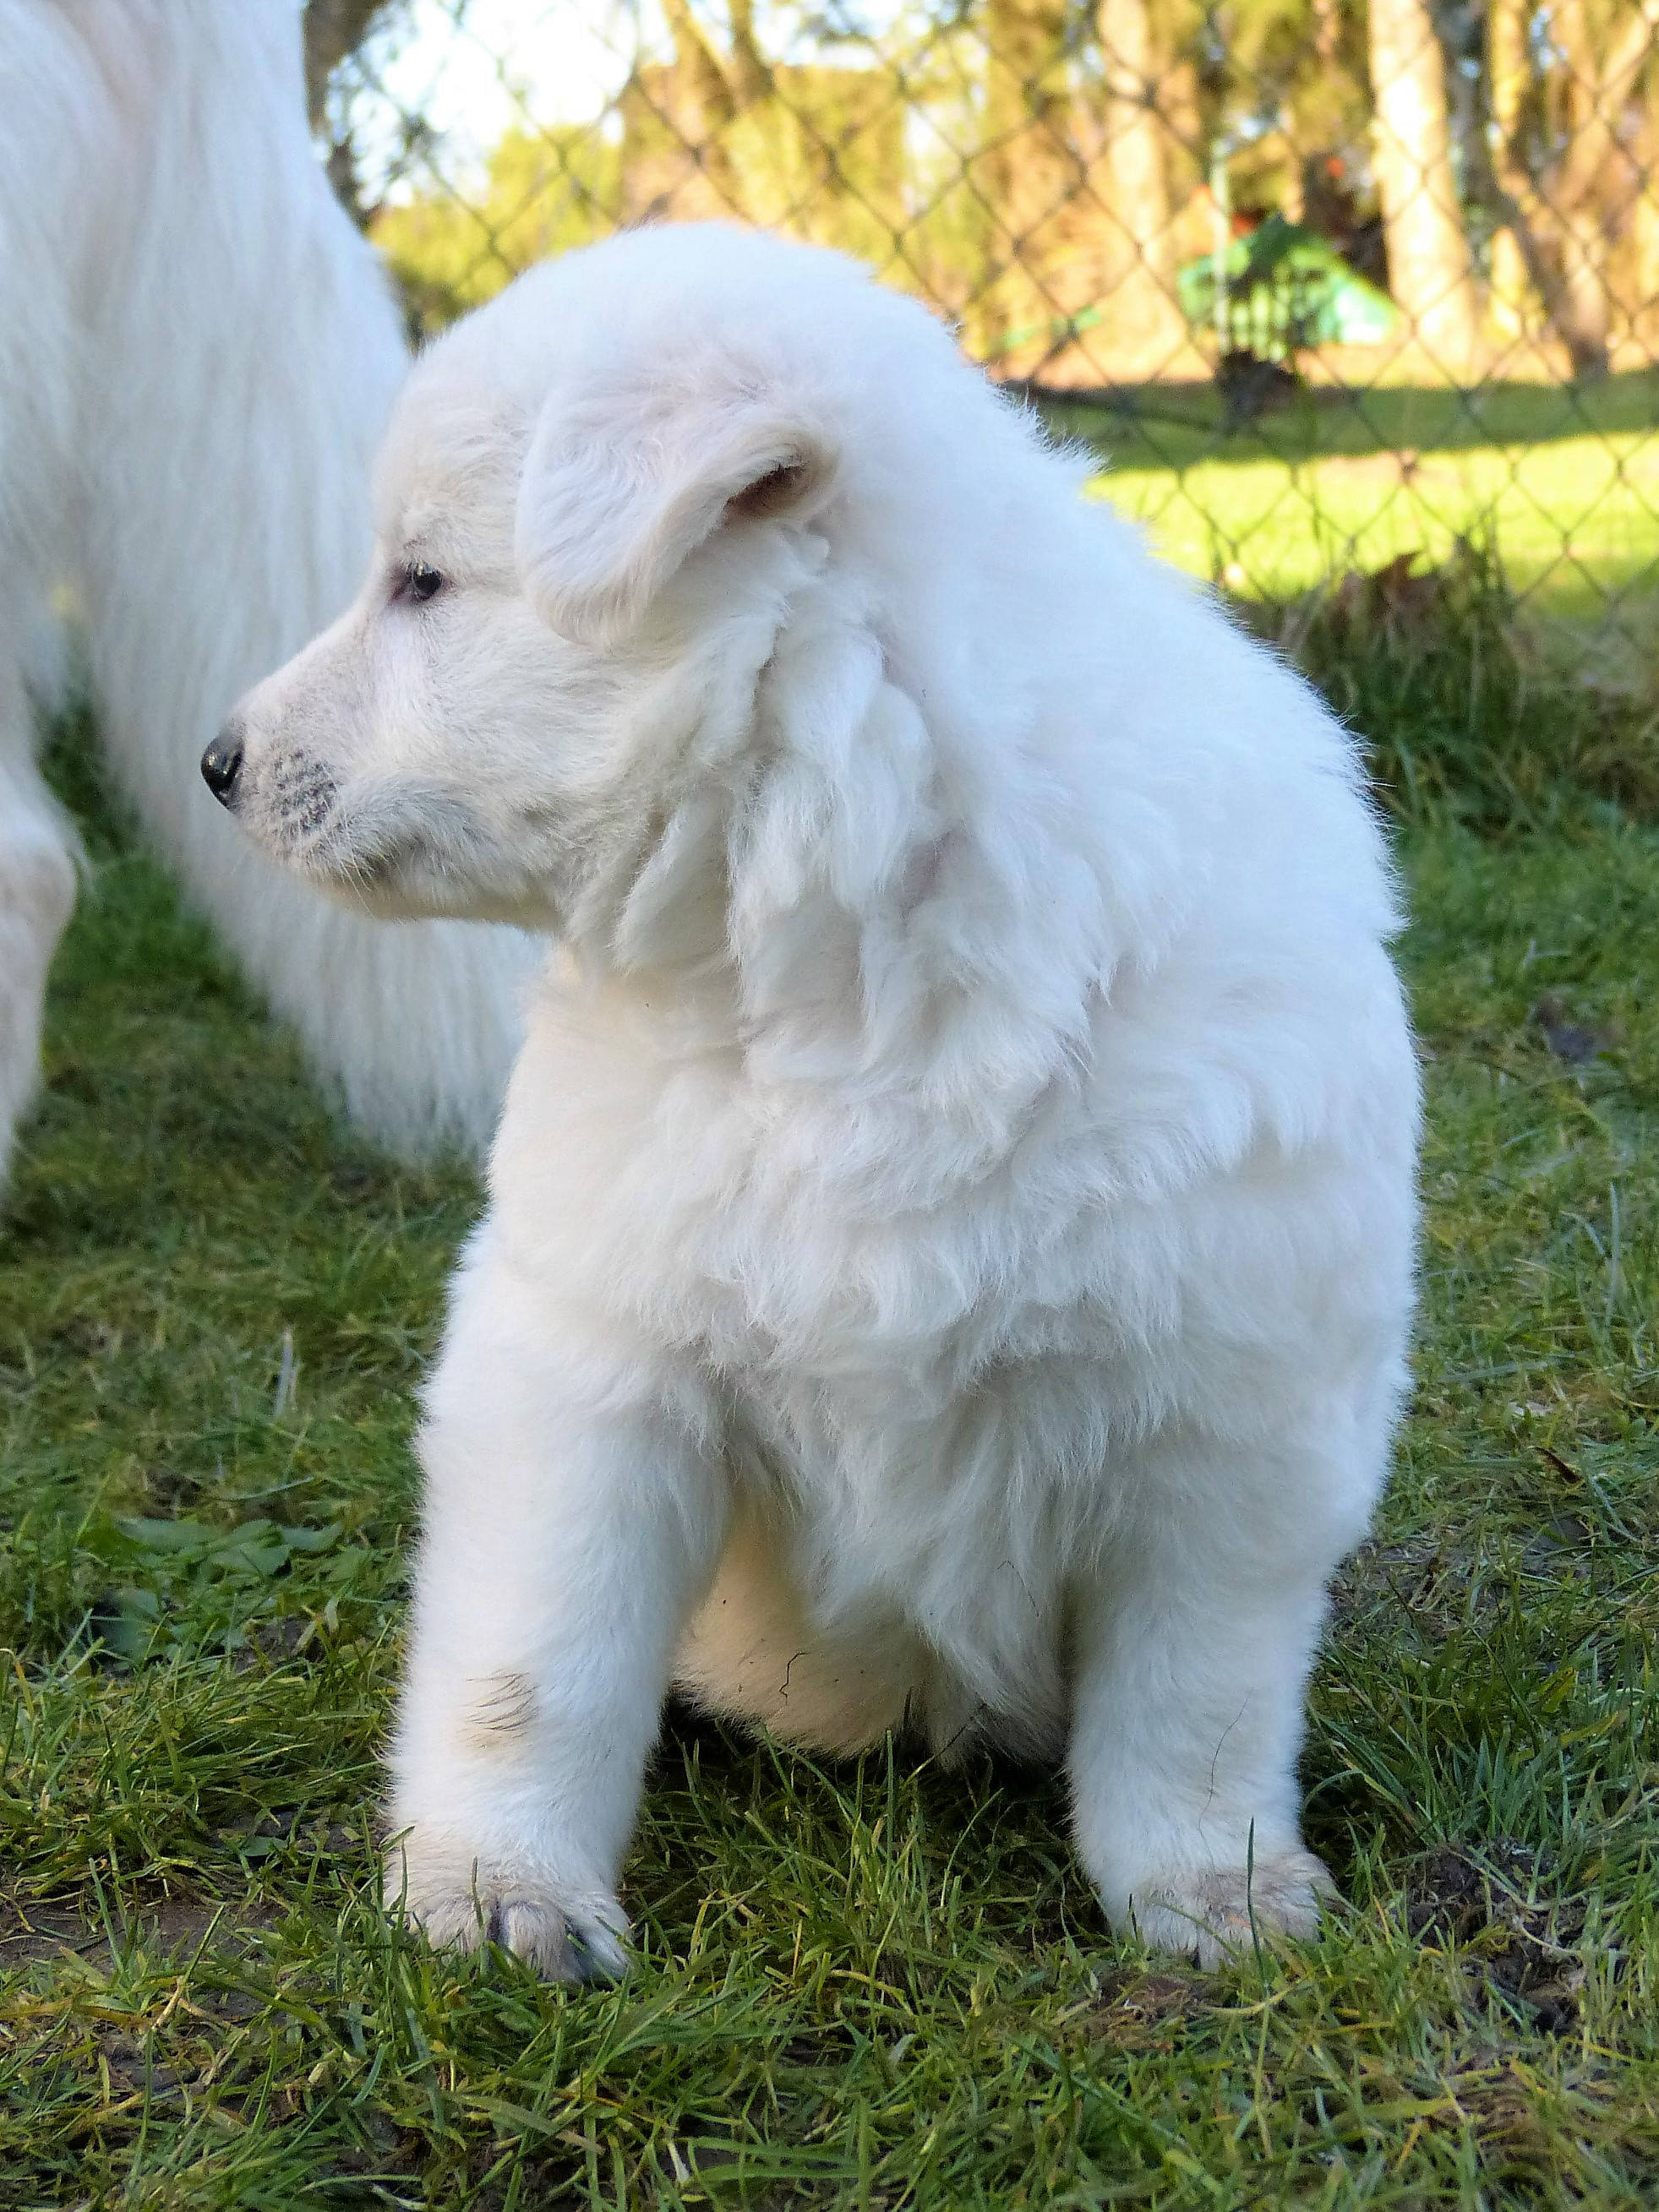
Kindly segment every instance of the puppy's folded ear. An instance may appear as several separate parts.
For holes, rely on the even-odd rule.
[[[582,642],[605,649],[625,640],[684,562],[720,528],[745,518],[803,515],[822,502],[834,474],[835,454],[805,411],[781,397],[716,374],[693,384],[682,370],[671,386],[617,387],[585,404],[556,390],[544,404],[526,456],[517,504],[514,554],[526,592],[549,625]]]

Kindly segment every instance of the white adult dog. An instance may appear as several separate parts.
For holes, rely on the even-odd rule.
[[[422,1437],[426,1522],[395,1767],[390,1885],[437,1939],[498,1938],[554,1975],[620,1960],[617,1881],[666,1685],[807,1741],[846,1748],[908,1718],[942,1749],[980,1735],[1067,1759],[1079,1850],[1114,1923],[1211,1957],[1255,1927],[1309,1932],[1328,1876],[1300,1841],[1295,1762],[1328,1575],[1367,1524],[1402,1391],[1412,1296],[1418,1073],[1388,942],[1398,921],[1389,869],[1346,738],[1303,683],[1078,491],[1079,471],[971,370],[929,316],[834,255],[714,227],[632,234],[532,273],[431,351],[398,404],[378,472],[376,556],[355,607],[245,702],[205,769],[252,837],[305,878],[384,911],[504,915],[557,934],[493,1155],[491,1207],[462,1265]]]
[[[527,948],[517,937],[428,922],[396,929],[325,907],[253,854],[234,849],[190,768],[240,691],[286,658],[349,599],[368,548],[367,494],[371,459],[408,356],[380,267],[333,200],[307,140],[295,0],[0,0],[0,1182],[17,1119],[35,1088],[45,974],[75,897],[76,842],[34,767],[32,689],[52,689],[53,586],[77,588],[94,714],[115,771],[154,842],[364,1126],[401,1146],[443,1137],[487,1142],[519,1036]]]

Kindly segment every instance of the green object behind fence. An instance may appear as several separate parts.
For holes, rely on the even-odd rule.
[[[1274,212],[1251,232],[1233,240],[1221,261],[1222,311],[1230,348],[1267,360],[1287,362],[1299,350],[1324,343],[1376,344],[1392,338],[1401,326],[1400,311],[1386,294],[1358,274],[1327,240]],[[1217,257],[1207,254],[1184,264],[1176,274],[1176,289],[1182,310],[1194,328],[1207,330],[1217,326]]]

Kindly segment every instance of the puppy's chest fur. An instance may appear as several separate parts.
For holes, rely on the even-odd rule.
[[[561,1297],[627,1326],[670,1357],[690,1355],[756,1417],[772,1444],[870,1432],[931,1438],[977,1407],[1024,1406],[1010,1426],[1026,1434],[1043,1425],[1030,1392],[1038,1379],[1068,1400],[1058,1432],[1077,1437],[1077,1376],[1125,1363],[1124,1388],[1176,1330],[1172,1286],[1179,1237],[1145,1235],[1152,1209],[1131,1200],[1103,1162],[1109,1142],[1076,1087],[1052,1109],[1026,1110],[1000,1144],[977,1101],[960,1117],[897,1094],[860,1096],[850,1086],[755,1080],[737,1049],[655,1053],[605,1022],[605,1002],[550,993],[539,1007],[510,1093],[491,1171],[495,1216],[522,1266]],[[1144,1434],[1146,1407],[1122,1405],[1125,1426]]]
[[[497,1144],[495,1217],[520,1263],[586,1311],[604,1313],[681,1370],[689,1362],[714,1385],[734,1474],[787,1554],[791,1575],[817,1626],[851,1634],[902,1619],[942,1656],[967,1695],[1047,1737],[1055,1723],[1066,1581],[1073,1562],[1098,1549],[1121,1505],[1110,1471],[1131,1438],[1150,1425],[1164,1297],[1149,1294],[1150,1258],[1128,1235],[1112,1281],[1101,1267],[1102,1214],[1088,1206],[1085,1172],[960,1171],[964,1137],[898,1102],[753,1083],[736,1051],[654,1054],[599,1003],[554,994],[539,1006]]]

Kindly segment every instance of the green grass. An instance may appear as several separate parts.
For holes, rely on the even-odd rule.
[[[1618,376],[1594,387],[1502,383],[1470,392],[1410,386],[1310,388],[1246,427],[1230,428],[1213,390],[1141,388],[1113,406],[1052,407],[1057,427],[1096,444],[1110,463],[1095,491],[1146,526],[1158,550],[1186,568],[1255,596],[1283,600],[1350,570],[1372,570],[1407,552],[1443,562],[1459,538],[1478,529],[1492,542],[1516,587],[1545,615],[1603,623],[1650,641],[1659,579],[1659,370]]]
[[[826,1765],[670,1714],[625,1882],[645,1955],[630,1985],[577,1994],[541,1988],[504,1957],[458,1963],[388,1933],[373,1904],[375,1756],[393,1686],[414,1493],[405,1440],[450,1255],[477,1203],[466,1176],[389,1169],[334,1129],[295,1063],[67,761],[98,864],[52,985],[46,1103],[27,1134],[0,1245],[0,1626],[9,1686],[0,1726],[0,2205],[28,2206],[1066,2206],[1651,2204],[1659,2188],[1659,1755],[1653,1651],[1659,1623],[1659,833],[1571,790],[1540,825],[1559,752],[1533,758],[1540,799],[1503,816],[1504,775],[1461,821],[1452,800],[1474,767],[1485,695],[1435,662],[1415,687],[1386,652],[1347,664],[1356,708],[1396,698],[1390,765],[1416,918],[1406,951],[1429,1068],[1425,1306],[1415,1400],[1377,1534],[1344,1576],[1318,1674],[1304,1767],[1310,1830],[1348,1899],[1320,1945],[1271,1950],[1210,1976],[1111,1938],[1067,1848],[1059,1784],[997,1765],[945,1776],[901,1753]],[[1569,1020],[1606,1049],[1583,1063],[1559,1057],[1533,1012],[1543,999],[1559,1045]],[[1440,776],[1401,784],[1401,748]]]

